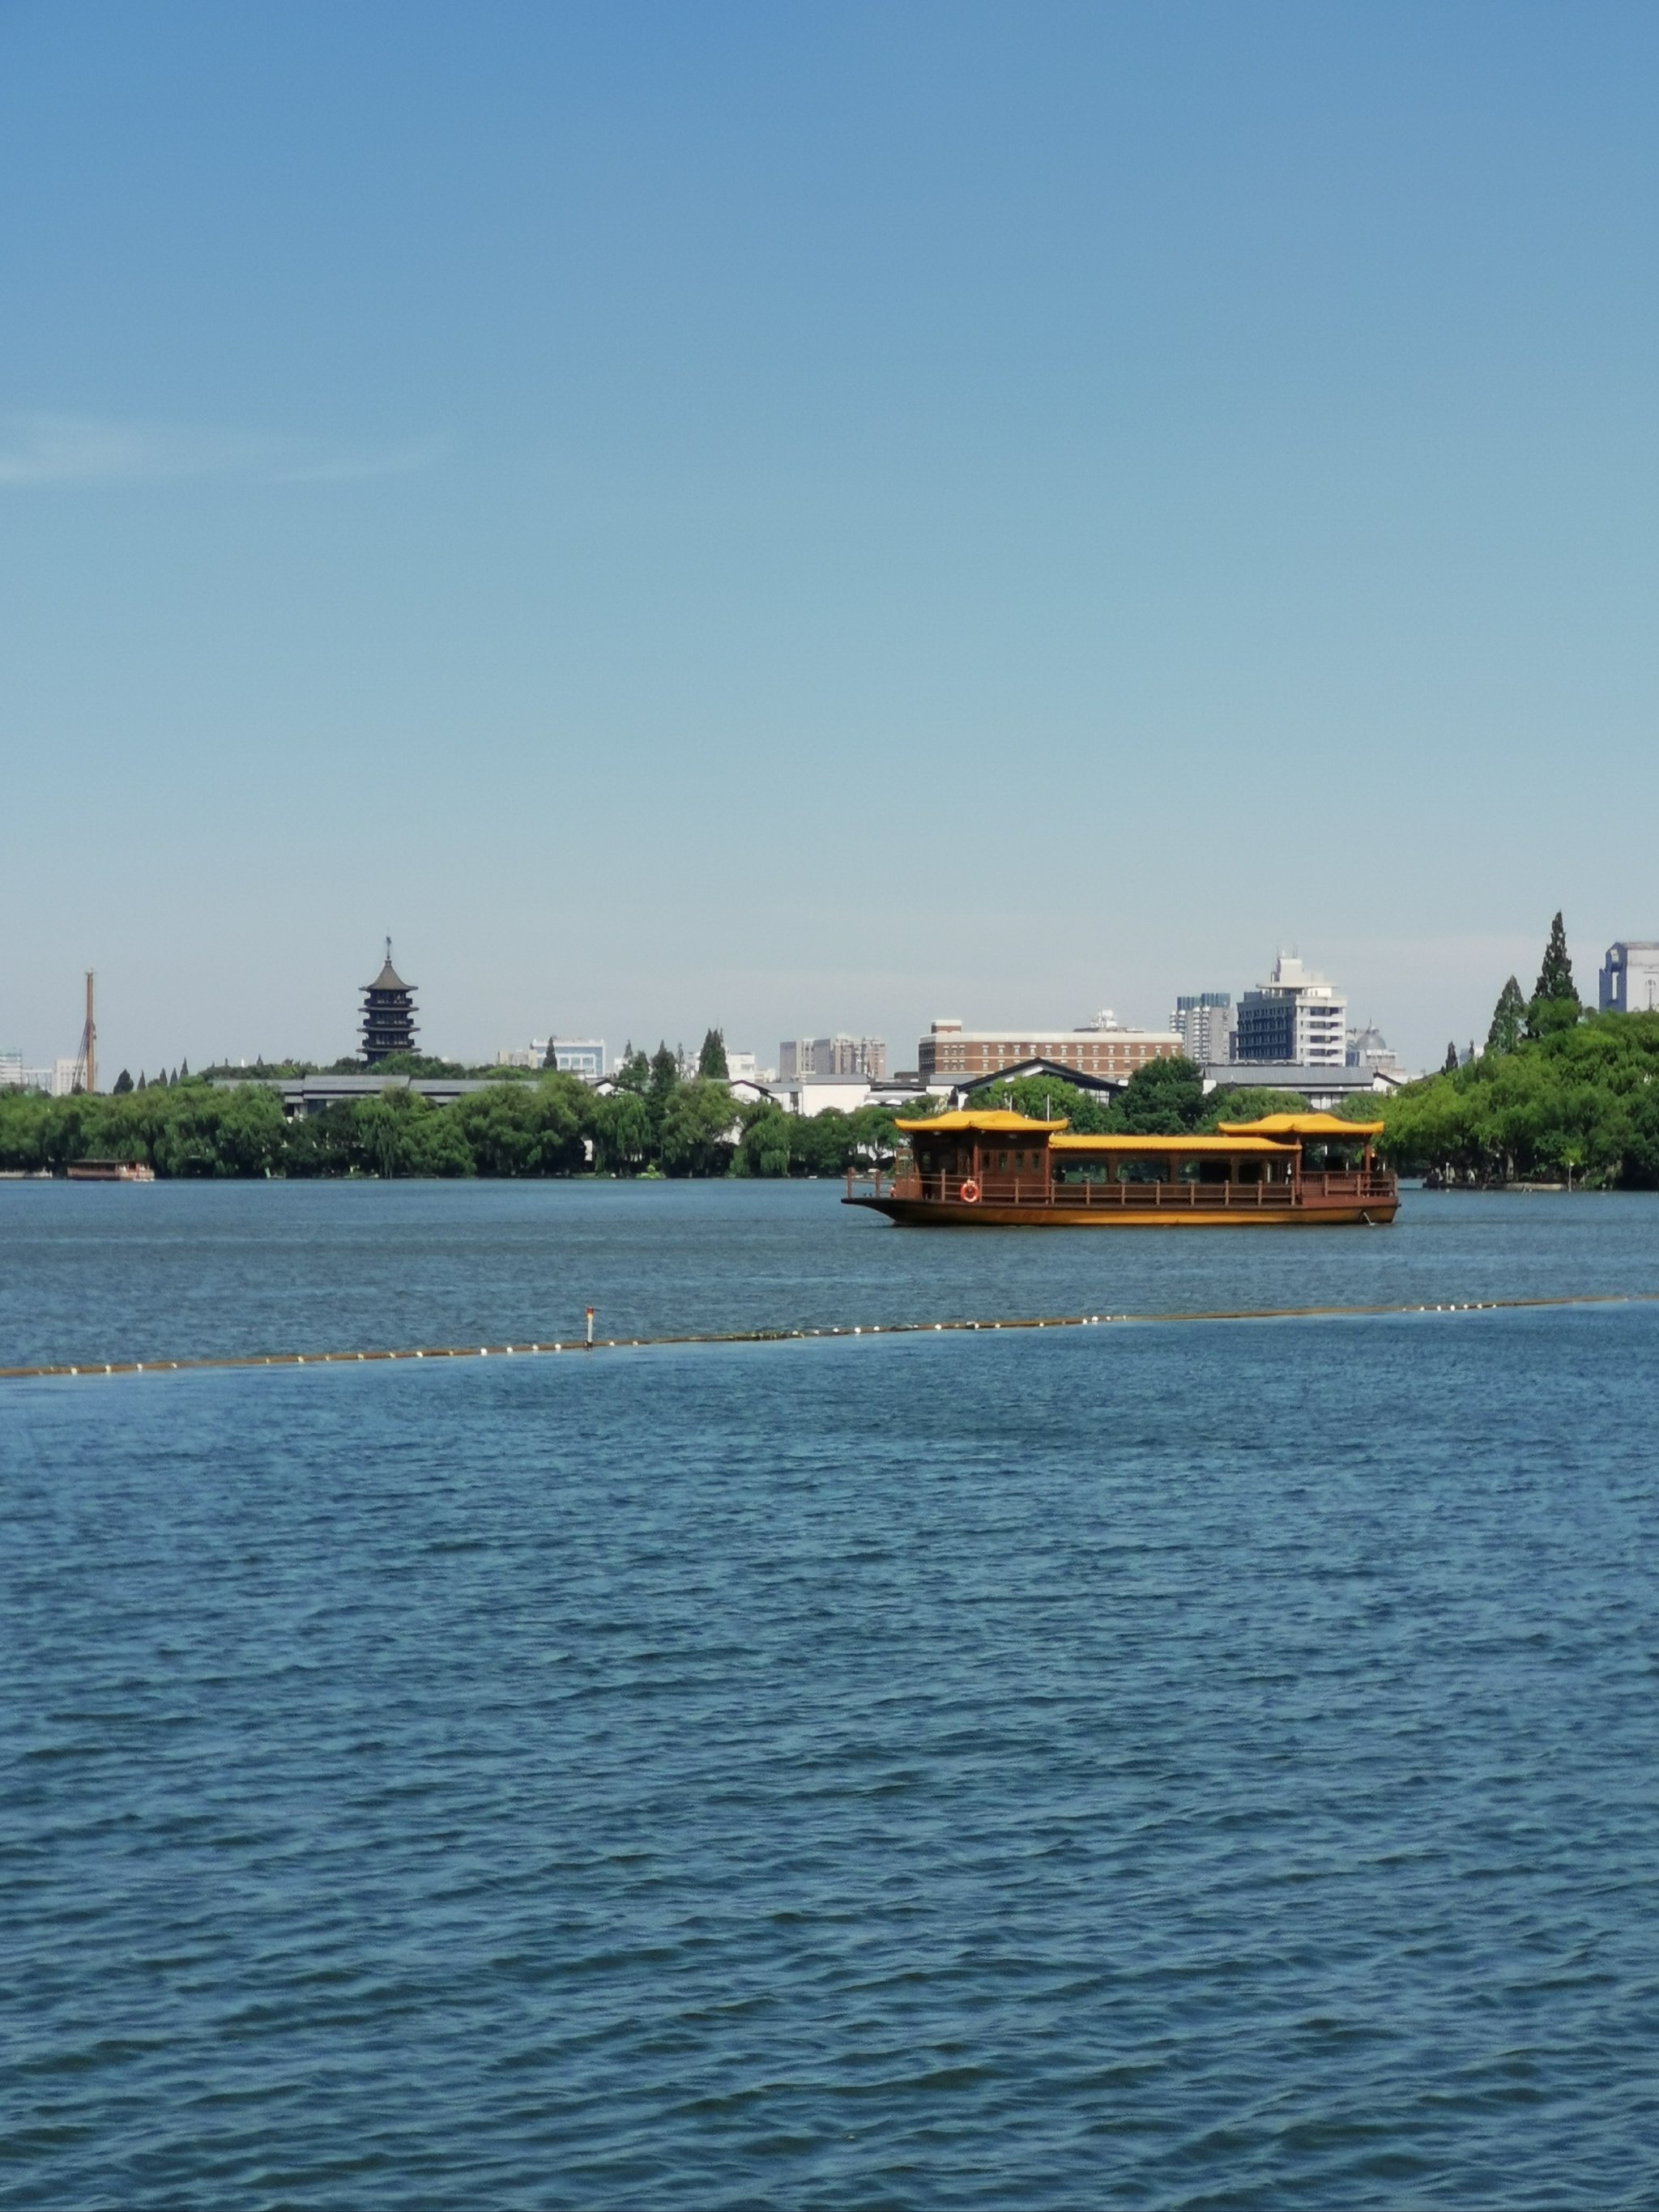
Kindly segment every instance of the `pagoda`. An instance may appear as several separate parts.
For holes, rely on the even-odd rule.
[[[414,1053],[415,1033],[413,987],[404,982],[392,966],[391,939],[386,939],[384,966],[375,980],[364,987],[362,1049],[364,1060],[370,1066],[394,1054]]]

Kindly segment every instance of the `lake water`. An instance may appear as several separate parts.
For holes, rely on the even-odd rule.
[[[1659,1474],[1654,1421],[1659,1307],[1628,1307],[665,1349],[568,1358],[0,1384],[0,2204],[24,2207],[818,2206],[1650,2205],[1659,2195]],[[907,1232],[840,1209],[830,1185],[85,1186],[0,1184],[0,1364],[571,1336],[592,1302],[604,1334],[1659,1291],[1659,1200],[1408,1196],[1395,1229],[1298,1234]]]

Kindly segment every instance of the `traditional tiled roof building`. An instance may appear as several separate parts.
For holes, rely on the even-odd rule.
[[[371,1066],[394,1054],[413,1053],[415,1034],[413,986],[404,983],[392,967],[391,939],[387,939],[384,966],[375,980],[364,987],[362,1049],[364,1060]]]

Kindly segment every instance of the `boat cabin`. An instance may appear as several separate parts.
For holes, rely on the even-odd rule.
[[[924,1206],[979,1209],[981,1218],[1039,1208],[1049,1212],[1157,1208],[1218,1217],[1268,1210],[1393,1201],[1394,1178],[1376,1170],[1372,1144],[1382,1124],[1346,1121],[1328,1114],[1276,1115],[1200,1134],[1073,1133],[1066,1121],[1041,1121],[1009,1110],[966,1109],[896,1125],[909,1139],[910,1158],[897,1164],[889,1199]]]

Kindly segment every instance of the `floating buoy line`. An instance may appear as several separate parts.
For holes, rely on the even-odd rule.
[[[1659,1291],[1454,1301],[1081,1315],[902,1322],[604,1339],[587,1335],[561,1340],[412,1348],[276,1353],[0,1367],[0,1381],[158,1375],[201,1371],[577,1354],[635,1349],[747,1345],[945,1334],[1298,1321],[1431,1316],[1659,1303]]]

